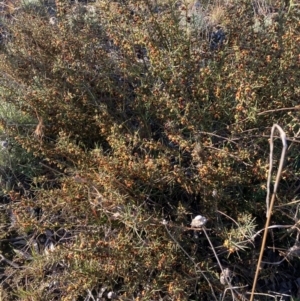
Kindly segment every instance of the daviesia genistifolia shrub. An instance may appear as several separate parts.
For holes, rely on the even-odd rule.
[[[274,123],[281,124],[291,143],[273,219],[275,224],[292,224],[296,207],[287,205],[297,196],[299,169],[299,111],[300,53],[299,49],[300,17],[299,6],[278,1],[199,1],[153,1],[149,0],[76,2],[58,1],[12,1],[10,12],[3,12],[0,62],[1,66],[1,102],[14,108],[15,113],[26,117],[26,122],[16,124],[3,117],[1,121],[2,133],[14,141],[13,147],[22,147],[22,156],[34,156],[34,160],[26,161],[25,171],[36,170],[27,193],[13,190],[5,192],[11,218],[6,220],[7,239],[17,236],[24,237],[23,245],[11,247],[3,255],[23,268],[9,278],[15,267],[7,263],[3,269],[7,276],[2,293],[6,300],[92,300],[117,296],[122,300],[211,300],[225,291],[219,280],[220,271],[211,248],[203,234],[189,229],[192,218],[199,213],[207,218],[210,238],[223,264],[235,270],[238,286],[252,285],[260,237],[251,245],[252,235],[263,227],[265,218],[265,199],[269,152],[268,140],[270,129]],[[282,240],[273,242],[277,248],[288,249],[294,238],[281,232]],[[276,278],[277,283],[283,281],[278,273],[285,266],[265,267],[265,274]],[[280,156],[280,143],[273,156]],[[300,275],[295,271],[289,275],[296,279]],[[31,258],[20,256],[21,251]]]

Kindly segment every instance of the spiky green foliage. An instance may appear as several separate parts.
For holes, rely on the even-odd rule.
[[[31,164],[40,173],[32,178],[30,194],[12,190],[7,194],[10,199],[7,210],[11,220],[5,221],[8,241],[17,234],[24,239],[16,248],[26,253],[23,258],[12,252],[7,241],[2,244],[9,250],[3,255],[22,267],[15,276],[14,267],[6,262],[5,300],[90,300],[102,291],[104,297],[112,290],[123,300],[211,300],[225,291],[219,280],[220,271],[206,236],[188,227],[192,217],[200,213],[209,220],[206,230],[221,262],[237,273],[236,285],[251,285],[259,249],[253,239],[255,232],[264,224],[265,212],[266,175],[268,167],[268,134],[274,122],[281,124],[291,142],[278,203],[274,213],[274,224],[293,223],[297,209],[291,200],[297,195],[298,157],[299,42],[300,14],[298,6],[285,7],[282,3],[254,1],[229,1],[225,4],[210,2],[198,7],[183,2],[180,6],[174,1],[97,1],[85,4],[56,1],[52,10],[38,3],[19,7],[5,22],[9,34],[1,46],[1,104],[15,108],[18,117],[23,116],[32,121],[29,126],[16,127],[2,119],[3,130],[22,148],[22,156],[28,153],[36,158]],[[289,234],[279,232],[269,243],[286,250],[295,243],[295,228],[291,227]],[[277,284],[285,279],[278,271],[285,267],[268,265],[264,273],[276,277]],[[271,285],[260,283],[259,291],[265,292]],[[227,36],[223,41],[217,39],[217,34]],[[296,268],[291,277],[299,277]],[[55,17],[48,14],[55,10]]]

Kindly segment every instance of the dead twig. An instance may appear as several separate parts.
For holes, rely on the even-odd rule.
[[[266,206],[267,210],[266,215],[267,218],[261,248],[257,265],[254,279],[250,299],[250,301],[253,301],[254,296],[257,282],[263,255],[269,226],[273,208],[278,187],[280,180],[284,162],[287,146],[286,135],[282,128],[278,124],[274,124],[271,130],[270,143],[270,163],[268,176],[267,183],[267,191]],[[279,131],[283,146],[281,156],[277,173],[274,185],[274,188],[270,203],[270,188],[273,163],[274,137],[274,132],[276,129]]]
[[[277,109],[269,110],[264,111],[257,114],[259,116],[264,115],[270,113],[278,112],[283,111],[298,110],[300,110],[300,105],[298,105],[293,107],[281,108]]]

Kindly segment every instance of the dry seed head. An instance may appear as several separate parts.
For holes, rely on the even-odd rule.
[[[198,215],[192,220],[191,225],[191,227],[198,228],[203,227],[206,223],[207,222],[207,218],[204,217],[200,215]]]
[[[107,298],[110,299],[116,299],[117,298],[117,294],[115,292],[111,291],[109,293],[108,291]]]
[[[221,284],[226,285],[229,283],[231,283],[232,278],[234,275],[232,271],[228,268],[225,268],[221,274],[220,276],[220,280]]]

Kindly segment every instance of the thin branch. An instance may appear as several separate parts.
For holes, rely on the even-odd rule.
[[[17,269],[21,268],[22,267],[17,264],[7,259],[1,254],[0,255],[0,260],[1,258],[0,262],[3,261],[4,261],[11,266]]]
[[[205,148],[213,149],[213,150],[221,152],[226,153],[226,155],[233,158],[242,163],[246,166],[253,166],[253,164],[251,164],[247,163],[237,156],[233,155],[226,151],[222,149],[219,149],[215,147],[209,146],[205,146]]]
[[[282,228],[289,228],[287,229],[294,227],[294,225],[274,225],[267,227],[267,229]],[[265,228],[263,229],[262,229],[257,232],[253,235],[249,241],[253,241],[255,238],[257,236],[262,232],[266,230],[266,228]]]
[[[239,224],[232,218],[226,214],[218,210],[217,211],[217,212],[225,216],[229,219],[232,220],[239,228]]]
[[[239,138],[229,138],[215,134],[210,132],[201,131],[197,132],[200,134],[216,137],[222,139],[226,141],[231,142],[237,144],[235,141],[235,140],[239,140]]]
[[[196,272],[198,272],[197,271],[196,267],[198,266],[194,260],[187,252],[179,243],[171,233],[168,228],[166,222],[163,222],[163,223],[165,227],[167,232],[171,238],[179,247],[184,253],[191,261],[194,264]],[[209,280],[201,269],[199,270],[202,275],[205,279],[210,287],[212,294],[215,300],[219,300],[218,299],[215,294],[213,289],[212,285]]]
[[[279,166],[276,177],[273,193],[271,203],[271,204],[273,208],[274,201],[278,187],[283,167],[286,151],[287,148],[286,135],[285,133],[279,125],[275,124],[272,128],[271,132],[270,143],[270,162],[268,178],[267,183],[267,194],[266,203],[267,211],[266,216],[268,219],[271,215],[271,212],[272,208],[269,208],[270,188],[273,163],[273,156],[274,142],[273,144],[274,138],[274,132],[277,128],[280,133],[280,137],[282,141],[283,146],[280,161]]]
[[[232,286],[227,276],[226,278],[226,273],[225,273],[220,261],[218,257],[214,247],[206,231],[206,229],[204,226],[202,229],[210,245],[216,259],[221,271],[222,275],[224,275],[225,281],[227,282],[228,286],[229,290],[230,289],[233,300],[233,301],[237,299],[235,299],[235,294]]]
[[[266,296],[269,297],[274,298],[274,300],[276,300],[276,296],[270,295],[272,294],[262,293],[253,293],[256,295]],[[246,294],[251,294],[252,297],[252,292],[246,292]]]
[[[282,108],[277,109],[269,110],[264,111],[257,114],[258,116],[263,115],[270,113],[278,112],[283,111],[296,110],[300,110],[300,106],[298,105],[294,107]]]
[[[267,135],[252,135],[244,138],[250,139],[248,138],[269,138],[269,136]],[[295,140],[297,139],[293,138],[286,137],[286,141],[289,141],[295,143],[300,143],[300,140]],[[274,136],[274,138],[282,138],[279,136]]]

